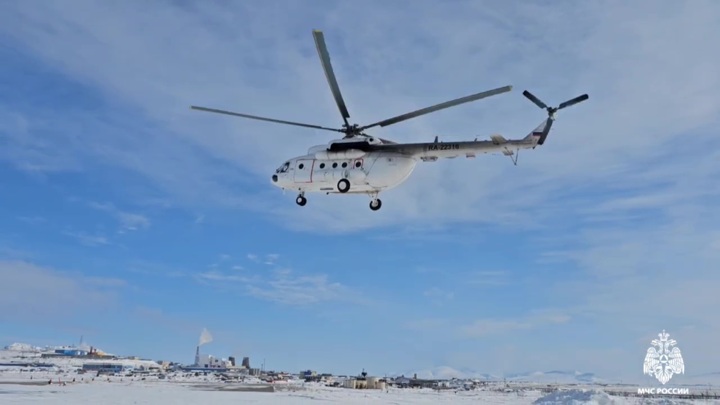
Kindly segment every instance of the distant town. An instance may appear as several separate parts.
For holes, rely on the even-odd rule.
[[[609,395],[622,396],[648,396],[648,392],[640,392],[635,384],[608,384],[590,381],[585,382],[509,381],[504,379],[476,378],[424,379],[417,376],[374,376],[362,369],[355,375],[335,375],[309,370],[297,372],[275,371],[251,366],[251,359],[245,356],[238,362],[235,357],[219,358],[201,352],[202,346],[212,341],[212,337],[207,330],[203,330],[195,350],[195,358],[193,364],[183,364],[171,361],[143,359],[136,356],[120,356],[106,352],[94,346],[85,344],[81,338],[78,345],[50,346],[40,347],[25,343],[14,343],[4,347],[0,354],[0,373],[24,377],[14,382],[32,380],[34,384],[62,384],[100,380],[115,381],[154,381],[208,383],[222,383],[248,390],[267,392],[300,387],[305,384],[318,385],[330,388],[343,388],[357,390],[421,389],[465,391],[485,390],[503,393],[541,392],[546,394],[570,387],[578,389],[601,389]],[[720,392],[714,387],[706,386],[691,394],[689,389],[683,388],[680,398],[690,399],[705,398],[720,399]]]
[[[65,370],[71,369],[78,375],[90,375],[95,377],[108,376],[118,377],[170,379],[178,377],[188,377],[213,376],[222,381],[254,381],[260,383],[278,384],[301,381],[321,383],[330,387],[341,387],[355,389],[385,389],[389,387],[410,388],[446,388],[472,390],[489,382],[484,380],[460,380],[424,379],[413,376],[378,377],[370,375],[363,369],[356,376],[322,373],[312,370],[306,370],[296,373],[282,371],[266,370],[262,367],[252,367],[250,357],[243,357],[239,363],[235,357],[219,358],[212,355],[201,353],[201,347],[212,341],[212,335],[204,328],[195,351],[195,358],[193,364],[184,364],[172,361],[144,359],[136,356],[120,356],[106,352],[96,347],[83,343],[82,336],[78,345],[47,346],[41,347],[23,343],[15,343],[4,347],[7,354],[0,359],[0,368],[21,368],[31,372],[40,369],[61,368]]]

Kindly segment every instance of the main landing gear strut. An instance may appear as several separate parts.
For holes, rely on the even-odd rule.
[[[371,196],[371,200],[369,206],[372,211],[376,211],[380,209],[382,205],[382,201],[378,198],[378,193],[371,193],[370,196]]]

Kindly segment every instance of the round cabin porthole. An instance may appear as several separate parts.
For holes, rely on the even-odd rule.
[[[303,169],[304,165],[305,164],[300,163],[302,164],[299,164],[298,168],[301,169]]]
[[[320,169],[323,169],[325,167],[325,163],[321,163],[319,166]]]
[[[335,168],[337,167],[337,163],[335,163],[337,162],[333,163],[332,167]]]
[[[346,168],[347,166],[347,162],[343,162],[342,165],[343,168]]]
[[[358,168],[360,168],[361,164],[361,162],[360,161],[356,161],[355,163],[355,167]]]

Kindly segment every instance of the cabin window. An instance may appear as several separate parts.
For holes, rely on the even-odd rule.
[[[304,168],[304,164],[300,163],[298,166],[299,169],[303,169]]]
[[[355,163],[355,167],[358,168],[360,168],[361,164],[362,164],[361,161],[356,161]]]
[[[338,167],[337,166],[337,162],[334,162],[332,166],[334,168]]]
[[[325,167],[325,163],[320,163],[319,168],[322,169]]]
[[[346,168],[347,166],[347,162],[343,162],[342,165],[343,168]]]

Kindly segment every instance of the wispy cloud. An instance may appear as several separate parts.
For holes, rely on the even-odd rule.
[[[46,222],[46,218],[39,216],[19,216],[17,219],[23,222],[30,224],[38,224]]]
[[[146,217],[142,215],[123,211],[118,209],[112,203],[105,203],[89,202],[89,207],[106,212],[114,216],[119,221],[120,228],[119,232],[132,231],[148,228],[150,225],[150,220]]]
[[[348,302],[356,304],[363,304],[369,302],[359,292],[341,283],[331,280],[328,275],[314,273],[277,266],[274,262],[266,259],[275,259],[280,256],[276,254],[259,255],[249,254],[255,264],[272,266],[270,271],[248,269],[238,266],[232,266],[230,270],[224,271],[217,268],[195,274],[195,279],[204,284],[267,301],[285,305],[301,306],[327,302]]]
[[[253,253],[247,255],[248,259],[254,263],[270,265],[275,265],[280,257],[280,254],[266,254],[263,256]]]
[[[133,315],[154,325],[162,325],[162,327],[187,335],[194,333],[200,329],[200,324],[186,317],[168,313],[161,308],[138,305],[131,310]]]
[[[477,271],[472,271],[466,274],[464,278],[464,283],[471,285],[477,286],[481,285],[486,286],[497,286],[509,284],[509,276],[508,272],[500,270],[479,270]]]
[[[520,318],[497,319],[489,318],[476,320],[470,324],[461,327],[459,331],[462,337],[471,338],[478,338],[496,334],[502,334],[522,330],[527,330],[547,325],[566,323],[572,319],[569,315],[560,313],[552,314],[542,314],[535,314]]]
[[[446,318],[428,318],[424,319],[414,320],[404,322],[402,327],[410,330],[426,332],[429,331],[435,332],[444,328],[451,324],[450,320]]]
[[[197,279],[215,282],[248,282],[252,281],[252,278],[235,274],[226,274],[216,271],[209,271],[205,272],[202,272],[197,275]]]
[[[268,254],[265,256],[265,260],[264,263],[268,265],[275,265],[280,256],[279,254]]]
[[[23,261],[0,261],[0,273],[4,282],[0,283],[0,319],[7,321],[14,321],[30,319],[43,320],[49,320],[70,311],[100,311],[108,308],[114,304],[118,298],[118,288],[122,288],[127,285],[124,280],[109,278],[89,277],[76,273],[63,271],[36,265],[32,263]]]
[[[111,244],[107,237],[100,235],[92,235],[87,233],[81,232],[66,231],[64,234],[74,238],[84,245],[93,247],[105,245]]]
[[[310,275],[295,274],[293,270],[275,270],[271,278],[261,285],[251,285],[247,287],[249,294],[255,297],[282,304],[303,306],[322,302],[345,301],[358,301],[356,294],[345,286],[337,282],[330,281],[328,276],[320,274]]]
[[[430,289],[423,292],[423,296],[427,298],[437,305],[442,305],[446,301],[454,299],[454,294],[452,291],[448,291],[435,287]]]

